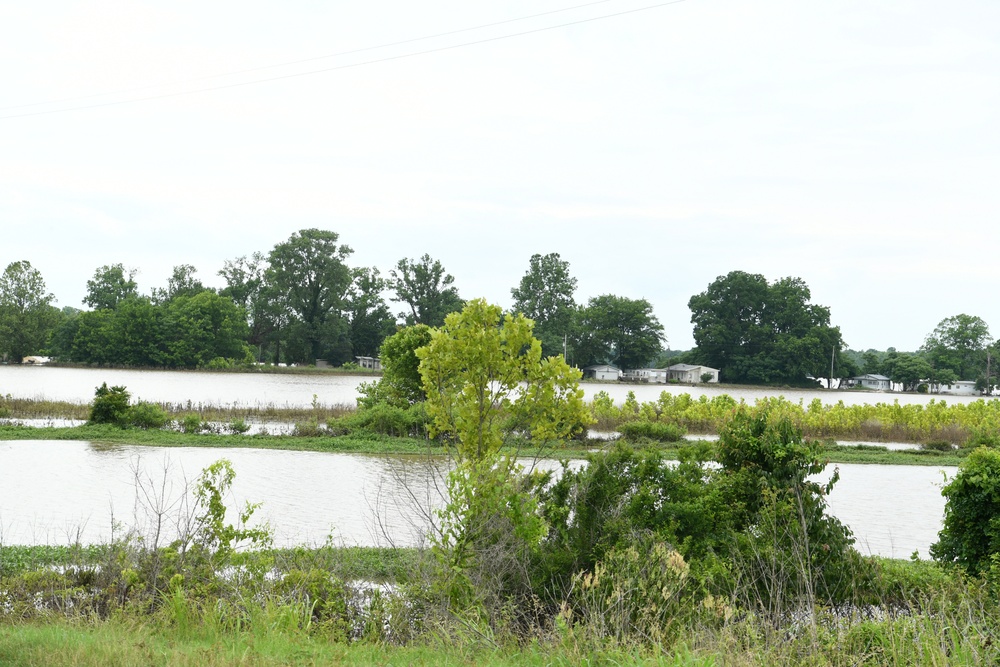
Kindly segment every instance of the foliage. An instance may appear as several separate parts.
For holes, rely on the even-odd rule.
[[[661,442],[677,442],[683,439],[687,431],[682,427],[674,424],[646,421],[636,421],[623,423],[618,430],[627,441],[649,440]]]
[[[16,261],[8,265],[0,276],[0,359],[10,359],[20,362],[24,357],[41,352],[49,336],[59,321],[59,311],[51,305],[54,296],[46,291],[45,283],[40,272],[27,261]]]
[[[553,356],[563,352],[564,337],[571,333],[576,304],[573,295],[577,286],[577,280],[569,274],[569,263],[561,259],[557,252],[545,255],[535,254],[530,258],[528,271],[522,278],[518,286],[512,289],[513,311],[523,314],[534,322],[534,335],[541,341],[543,356]]]
[[[380,349],[380,357],[383,374],[381,379],[376,382],[362,384],[359,388],[361,396],[358,400],[360,408],[367,408],[381,402],[400,407],[405,407],[413,403],[424,400],[425,396],[419,369],[420,361],[415,351],[431,342],[431,328],[423,324],[401,327],[398,331],[384,340]]]
[[[344,262],[354,252],[346,245],[337,245],[339,237],[335,232],[316,229],[305,229],[292,234],[288,240],[275,246],[268,255],[269,266],[265,278],[284,299],[285,307],[296,319],[290,323],[290,334],[298,340],[297,360],[313,361],[323,357],[335,365],[351,359],[348,324],[344,314],[347,308],[347,296],[352,280],[351,272]]]
[[[705,292],[692,296],[689,303],[697,350],[695,354],[703,364],[719,369],[724,382],[751,383],[802,382],[806,376],[825,377],[829,375],[831,352],[843,348],[839,327],[830,327],[830,308],[809,303],[811,296],[808,286],[799,278],[784,278],[770,284],[763,275],[734,271],[713,281]]]
[[[136,428],[145,429],[159,429],[164,427],[170,420],[168,414],[159,406],[152,403],[140,401],[134,405],[130,406],[126,412],[125,419],[127,424]]]
[[[957,475],[944,486],[942,493],[947,499],[943,525],[938,542],[931,546],[931,556],[942,562],[956,564],[971,574],[980,574],[1000,564],[1000,452],[983,447],[974,450],[961,464]]]
[[[173,298],[163,308],[161,328],[162,364],[169,367],[209,367],[217,358],[244,360],[252,355],[245,342],[249,333],[244,314],[232,300],[206,290],[190,296],[182,294]]]
[[[93,278],[87,281],[87,293],[83,300],[85,304],[96,310],[113,310],[124,300],[138,297],[137,285],[134,278],[138,270],[134,269],[126,270],[121,263],[106,265],[97,268]]]
[[[950,370],[954,375],[954,379],[973,380],[985,373],[986,361],[986,350],[992,341],[988,326],[980,317],[960,314],[942,320],[926,338],[923,348],[932,367],[936,370]],[[938,381],[947,383],[948,379],[932,378]]]
[[[449,314],[442,329],[432,330],[430,343],[416,351],[424,390],[427,396],[427,410],[432,420],[431,434],[451,436],[457,440],[458,459],[485,460],[494,456],[513,427],[522,429],[538,441],[565,439],[580,431],[589,419],[578,384],[580,372],[570,367],[559,357],[542,358],[540,342],[532,336],[532,322],[522,315],[502,315],[501,308],[473,299],[460,313]]]
[[[447,273],[439,260],[432,259],[427,253],[418,260],[402,258],[390,272],[389,286],[395,293],[394,301],[406,304],[409,308],[409,312],[400,313],[399,317],[409,325],[422,324],[429,326],[441,326],[445,321],[446,316],[461,309],[463,302],[454,286],[454,277]]]
[[[124,386],[114,386],[109,388],[105,382],[95,390],[95,397],[92,404],[89,422],[95,424],[111,424],[121,426],[126,425],[129,406],[130,395]]]
[[[357,356],[376,356],[385,338],[395,330],[395,320],[381,293],[388,288],[388,281],[381,276],[377,268],[360,268],[353,270],[353,280],[348,293],[348,311],[350,322],[350,337],[353,354]]]
[[[632,299],[608,294],[592,298],[588,302],[587,306],[577,311],[574,326],[573,346],[575,362],[581,367],[598,363],[610,363],[624,369],[632,369],[645,366],[659,354],[664,339],[663,328],[653,313],[652,305],[646,299]]]

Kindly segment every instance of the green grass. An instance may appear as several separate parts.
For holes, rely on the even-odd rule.
[[[710,658],[697,658],[686,652],[666,654],[653,650],[637,651],[618,649],[578,650],[558,644],[496,647],[469,642],[457,644],[431,641],[424,645],[392,646],[365,643],[343,644],[330,642],[321,637],[298,632],[262,631],[251,633],[178,632],[169,628],[120,620],[109,622],[73,622],[60,620],[46,623],[20,623],[0,626],[0,665],[7,667],[88,667],[92,666],[143,667],[175,666],[180,667],[247,667],[342,665],[485,666],[589,667],[620,665],[679,667],[708,667],[721,664]]]

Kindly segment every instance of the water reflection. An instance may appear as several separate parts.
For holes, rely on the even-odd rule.
[[[264,503],[256,516],[272,524],[277,545],[320,544],[332,535],[338,543],[369,545],[412,545],[421,542],[433,510],[440,506],[445,493],[442,480],[448,464],[443,458],[422,456],[384,456],[229,448],[159,448],[139,446],[100,446],[78,441],[0,441],[0,542],[10,544],[58,544],[72,541],[99,542],[113,538],[112,521],[141,526],[149,526],[148,506],[157,502],[137,502],[137,474],[145,489],[153,489],[161,504],[173,504],[203,468],[222,457],[231,460],[237,473],[232,500],[240,505],[247,500]],[[833,513],[854,531],[861,552],[906,558],[916,549],[924,558],[939,529],[945,500],[940,496],[943,469],[919,466],[840,464],[841,479],[828,500]],[[539,466],[551,469],[559,465],[552,461],[539,461]],[[951,476],[955,468],[943,468]],[[828,479],[833,470],[819,477]]]

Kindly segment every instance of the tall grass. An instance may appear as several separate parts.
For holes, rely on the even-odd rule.
[[[926,443],[938,441],[960,446],[967,443],[1000,444],[1000,399],[949,404],[943,400],[932,400],[925,404],[902,404],[898,402],[857,405],[845,405],[842,401],[826,406],[818,398],[807,404],[802,402],[794,403],[781,397],[759,398],[757,403],[768,403],[774,411],[787,416],[806,437],[818,439],[832,438],[873,441]],[[605,392],[599,392],[591,404],[595,430],[619,430],[625,423],[642,422],[674,424],[694,433],[715,433],[727,421],[738,404],[736,400],[727,395],[693,398],[688,394],[673,395],[664,391],[657,400],[639,403],[631,392],[623,405],[617,405]]]

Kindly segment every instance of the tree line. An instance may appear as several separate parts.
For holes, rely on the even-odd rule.
[[[16,361],[35,353],[68,361],[100,365],[182,368],[229,367],[257,362],[310,364],[321,358],[339,366],[359,356],[378,356],[383,341],[402,326],[442,326],[446,315],[464,306],[452,275],[431,255],[400,259],[385,275],[377,268],[350,265],[351,250],[333,231],[303,228],[265,253],[259,252],[225,261],[219,273],[226,286],[217,290],[205,286],[189,263],[175,266],[166,286],[140,295],[133,270],[120,263],[98,267],[88,283],[83,309],[55,307],[40,272],[27,261],[12,262],[0,276],[0,358]],[[948,384],[957,379],[977,379],[982,389],[995,384],[996,346],[983,319],[963,314],[944,319],[915,353],[849,350],[827,307],[812,303],[809,287],[801,278],[789,277],[771,281],[759,274],[736,271],[720,276],[688,301],[696,346],[684,353],[665,349],[666,337],[649,301],[605,293],[578,303],[576,279],[559,253],[534,254],[521,280],[511,289],[512,311],[532,319],[545,356],[563,355],[577,367],[606,363],[625,369],[685,363],[718,368],[723,382],[753,384],[806,384],[811,378],[879,373],[913,390],[925,382]]]
[[[67,361],[100,365],[181,368],[221,368],[257,362],[313,364],[319,358],[339,366],[359,356],[377,356],[383,340],[402,326],[441,326],[447,314],[460,310],[466,304],[441,262],[427,255],[400,259],[385,275],[376,267],[350,266],[351,247],[341,243],[337,232],[304,228],[268,251],[227,260],[219,273],[227,285],[217,290],[203,285],[193,265],[176,265],[165,287],[140,294],[135,271],[120,263],[98,267],[88,282],[83,304],[90,309],[57,308],[40,272],[27,261],[11,262],[0,277],[0,358],[17,362],[29,355],[43,354]],[[582,306],[575,302],[576,279],[569,274],[569,264],[554,253],[532,256],[527,273],[513,290],[514,310],[536,320],[546,356],[565,352],[578,366],[609,361],[627,368],[647,364],[659,354],[665,336],[648,300],[601,294]]]

